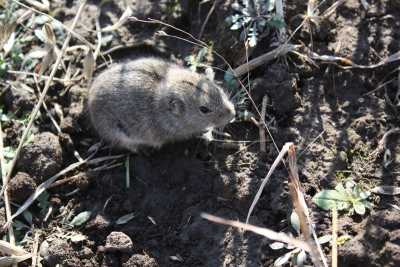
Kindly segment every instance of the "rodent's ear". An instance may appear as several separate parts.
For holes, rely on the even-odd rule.
[[[179,116],[183,114],[185,110],[185,106],[183,101],[175,96],[171,96],[169,99],[168,106],[169,104],[169,109],[174,115]]]

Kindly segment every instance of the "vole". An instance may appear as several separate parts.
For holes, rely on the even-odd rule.
[[[133,152],[137,152],[138,148],[143,146],[155,148],[159,148],[166,143],[190,138],[213,128],[223,126],[230,122],[235,116],[235,107],[224,90],[204,75],[199,74],[164,59],[152,57],[144,57],[130,61],[116,64],[99,74],[94,80],[89,91],[88,108],[92,124],[100,137],[117,147],[127,149]]]

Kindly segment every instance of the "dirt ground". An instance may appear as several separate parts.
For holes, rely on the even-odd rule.
[[[270,241],[252,233],[243,233],[233,228],[215,224],[200,218],[199,213],[204,212],[230,219],[244,221],[253,198],[278,153],[268,136],[267,153],[260,153],[258,142],[234,147],[215,142],[208,144],[198,139],[168,145],[149,155],[131,155],[129,160],[130,188],[126,186],[126,172],[125,157],[114,161],[118,165],[108,170],[95,170],[93,166],[85,166],[63,177],[70,180],[48,190],[48,201],[53,210],[48,219],[36,205],[29,209],[33,216],[31,232],[39,231],[41,238],[40,252],[45,266],[205,266],[273,266],[274,261],[288,250],[271,250]],[[278,149],[286,142],[293,142],[297,148],[300,177],[319,236],[331,232],[331,215],[315,206],[310,200],[317,192],[334,187],[338,181],[350,177],[357,182],[372,186],[379,185],[400,186],[400,147],[397,135],[390,136],[387,143],[394,161],[385,168],[382,154],[373,153],[386,132],[399,126],[398,80],[395,63],[372,69],[341,68],[337,65],[320,62],[306,64],[295,55],[291,54],[255,69],[250,75],[250,93],[259,108],[264,94],[270,98],[267,113],[271,132]],[[76,83],[63,95],[58,93],[64,89],[57,83],[50,89],[48,103],[57,103],[65,116],[60,124],[62,132],[58,134],[44,110],[35,125],[33,141],[25,146],[17,165],[17,171],[10,184],[10,194],[15,202],[22,203],[40,183],[76,161],[74,149],[83,157],[89,156],[88,149],[100,140],[90,126],[85,107],[87,88],[86,83]],[[360,0],[346,0],[333,14],[309,31],[303,27],[293,37],[291,44],[306,44],[319,54],[345,57],[361,65],[375,64],[400,50],[400,3],[396,0],[368,0],[369,7],[365,10]],[[339,266],[400,266],[400,213],[392,205],[400,205],[398,196],[373,196],[374,209],[363,216],[342,214],[339,218],[339,236],[347,235],[351,238],[339,247]],[[152,39],[160,52],[180,62],[195,50],[195,46],[176,39],[157,36],[156,31],[163,30],[171,34],[180,34],[161,25],[129,22],[119,29],[105,50],[120,45],[125,46],[108,54],[116,61],[129,59],[144,53],[155,53],[141,43]],[[281,165],[264,190],[250,223],[277,231],[290,232],[288,220],[292,208],[287,186],[287,170]],[[160,19],[197,36],[213,1],[200,5],[192,1],[180,1],[181,11],[174,15],[166,15],[159,1],[138,0],[129,2],[135,17]],[[223,21],[230,13],[231,0],[218,1],[201,39],[213,42],[215,50],[220,52],[235,68],[246,61],[244,45]],[[6,111],[30,112],[35,102],[35,97],[20,94],[9,89],[2,97]],[[286,26],[290,35],[299,26],[307,7],[306,2],[289,0],[284,2]],[[235,141],[254,141],[259,139],[258,129],[253,123],[238,121],[225,128]],[[94,43],[97,35],[87,29],[94,29],[98,1],[89,1],[76,31]],[[78,1],[50,1],[56,18],[69,25],[77,12]],[[100,20],[102,27],[112,24],[124,12],[119,1],[109,1],[102,6]],[[3,125],[6,146],[15,146],[24,126],[11,121]],[[256,48],[250,51],[250,59],[274,49],[272,34],[263,38]],[[66,222],[85,210],[91,212],[88,221],[79,226],[65,228]],[[101,149],[96,156],[118,155],[121,151]],[[336,2],[328,0],[319,7],[324,10]],[[118,219],[130,213],[133,218],[125,223]],[[216,58],[214,64],[224,68],[223,63]],[[223,73],[216,72],[217,78],[223,80]],[[330,256],[330,246],[325,246],[325,252]],[[248,110],[255,109],[248,103]]]

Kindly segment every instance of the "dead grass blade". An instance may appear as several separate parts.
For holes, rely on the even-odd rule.
[[[310,248],[308,244],[304,241],[293,238],[284,233],[278,232],[273,231],[267,228],[264,228],[237,221],[227,220],[219,217],[204,213],[202,212],[201,217],[210,221],[221,224],[230,226],[248,231],[254,232],[255,233],[266,237],[272,240],[280,242],[291,245],[309,252]]]
[[[8,226],[12,221],[15,218],[24,212],[36,199],[38,197],[47,189],[48,189],[51,184],[60,177],[86,163],[86,161],[82,162],[77,162],[68,166],[68,167],[64,169],[44,182],[37,187],[35,191],[19,208],[12,216],[7,222],[5,226]]]
[[[329,8],[325,10],[321,17],[321,19],[325,19],[329,17],[331,15],[332,15],[335,10],[341,5],[347,1],[345,0],[340,0],[338,1],[337,1],[329,7]]]
[[[278,57],[283,56],[299,47],[298,45],[286,44],[284,44],[269,52],[251,60],[247,63],[243,64],[240,66],[234,69],[233,72],[235,77],[239,77],[264,64]]]
[[[38,261],[37,263],[39,256],[38,258],[39,242],[40,235],[39,231],[36,231],[35,234],[34,238],[34,242],[32,250],[32,262],[31,266],[34,267],[36,267],[38,263]]]
[[[358,68],[359,69],[372,69],[380,67],[393,62],[398,61],[400,60],[400,51],[396,52],[380,62],[376,64],[366,65],[360,65],[356,63],[355,63],[350,59],[342,57],[327,55],[320,55],[312,51],[309,51],[308,54],[311,59],[323,61],[329,63],[333,63],[344,69]]]
[[[42,29],[43,35],[45,36],[46,40],[46,42],[54,45],[56,42],[56,40],[54,32],[51,25],[49,23],[45,23]]]
[[[40,78],[47,69],[53,64],[57,57],[56,54],[55,49],[55,45],[48,43],[46,43],[45,46],[46,54],[41,63],[40,64],[40,68],[38,73]]]
[[[259,123],[258,125],[259,129],[260,143],[260,150],[262,153],[266,153],[266,142],[265,129],[263,125]],[[261,114],[262,118],[265,118],[266,114],[267,103],[268,97],[269,96],[265,95],[262,100]]]
[[[30,254],[24,254],[26,255],[16,256],[8,256],[0,257],[0,267],[7,267],[11,265],[15,265],[28,259],[32,257],[32,255]]]
[[[5,45],[8,41],[11,35],[15,30],[17,24],[15,23],[6,23],[2,25],[0,25],[0,49],[5,49]]]
[[[275,160],[266,176],[263,181],[249,209],[248,214],[246,220],[246,224],[248,223],[251,215],[260,197],[265,186],[268,182],[270,177],[277,166],[286,154],[289,148],[293,143],[290,143],[290,142],[285,144],[279,154]]]
[[[90,83],[91,79],[92,79],[93,73],[95,69],[95,61],[94,56],[92,50],[88,47],[87,53],[84,59],[83,64],[83,71],[85,79]]]
[[[311,215],[308,209],[298,175],[297,159],[296,158],[295,146],[291,144],[288,151],[289,179],[289,190],[294,208],[299,218],[301,231],[306,241],[309,245],[311,249],[310,252],[311,258],[315,266],[328,266],[326,258],[318,241],[318,239],[312,224]]]
[[[20,256],[28,254],[29,253],[22,248],[11,244],[10,243],[3,240],[0,240],[0,251],[2,254],[9,255],[13,255]]]
[[[380,186],[377,186],[372,189],[371,188],[371,192],[375,193],[376,194],[389,195],[391,196],[396,195],[400,195],[400,187],[384,185]]]
[[[332,210],[332,253],[331,251],[332,259],[332,267],[337,267],[338,265],[338,248],[337,243],[338,217],[337,209],[334,207]]]
[[[114,31],[121,27],[124,23],[128,21],[130,16],[132,16],[133,13],[130,7],[128,6],[118,21],[118,22],[113,25],[105,27],[105,28],[100,31],[105,32],[107,32]]]
[[[23,145],[25,141],[28,136],[31,129],[34,121],[45,99],[45,97],[52,81],[62,60],[62,58],[69,44],[70,40],[72,36],[72,32],[76,25],[86,3],[86,0],[82,0],[77,13],[74,19],[71,27],[71,31],[69,31],[61,50],[51,72],[49,77],[42,92],[41,92],[39,100],[35,106],[30,116],[28,124],[23,133],[16,151],[16,154],[13,159],[10,165],[10,168],[4,183],[2,187],[1,193],[0,195],[2,196],[6,187],[7,187],[12,174]]]
[[[2,123],[0,119],[0,158],[1,178],[3,185],[6,181],[7,172],[6,167],[6,163],[4,155],[4,147],[3,138]],[[7,220],[11,219],[11,213],[12,213],[9,199],[8,190],[4,190],[3,199],[4,197],[4,203],[6,218]],[[10,246],[14,246],[15,248],[15,238],[14,231],[13,227],[9,227],[8,230],[8,235],[10,243],[9,242]]]
[[[41,11],[48,12],[50,7],[48,1],[44,1],[44,3],[38,2],[40,1],[32,0],[26,0],[26,2],[33,6],[37,9]]]

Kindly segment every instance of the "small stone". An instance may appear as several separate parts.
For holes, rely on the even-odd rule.
[[[22,115],[23,111],[33,110],[31,109],[35,106],[36,99],[35,94],[31,92],[20,86],[10,86],[4,93],[4,104],[7,110],[16,113],[17,116]]]
[[[111,224],[109,220],[101,214],[97,214],[94,218],[87,223],[86,228],[88,230],[99,231],[103,231],[107,229]]]
[[[131,256],[128,261],[122,264],[122,267],[155,267],[159,266],[154,258],[149,257],[148,255],[135,254]]]
[[[45,178],[46,180],[60,171],[63,163],[62,150],[58,137],[52,133],[48,132],[43,132],[35,136],[32,142],[25,145],[22,149],[20,157],[17,163],[18,170],[28,173],[31,177],[38,178],[38,182],[42,182]]]
[[[23,203],[35,190],[37,186],[35,181],[26,173],[22,172],[19,172],[10,180],[8,189],[11,200],[12,200],[18,203]]]
[[[122,232],[111,232],[107,237],[106,241],[105,250],[109,252],[116,251],[130,252],[133,248],[133,243],[129,236]]]

